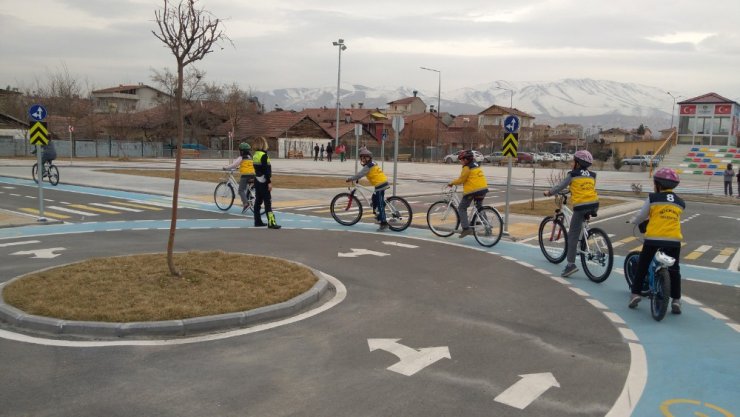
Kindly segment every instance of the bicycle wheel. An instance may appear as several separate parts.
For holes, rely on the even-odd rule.
[[[427,223],[430,230],[436,235],[442,237],[449,237],[459,228],[459,216],[455,205],[446,201],[437,201],[431,205],[427,212]]]
[[[356,224],[361,219],[363,210],[361,203],[355,196],[349,193],[340,193],[333,198],[330,204],[330,211],[333,218],[339,223],[346,226],[350,226]]]
[[[538,237],[540,249],[547,260],[552,263],[557,264],[561,263],[566,258],[567,250],[567,231],[563,223],[558,219],[552,216],[548,216],[543,219],[539,227]]]
[[[254,214],[254,210],[256,198],[256,194],[254,189],[252,188],[248,188],[247,192],[247,196],[248,204],[247,211]],[[260,208],[260,214],[264,214],[266,213],[264,204]]]
[[[655,272],[655,290],[651,297],[651,314],[655,321],[661,321],[664,317],[668,308],[670,292],[670,278],[668,270],[665,268],[661,268]]]
[[[35,163],[32,168],[32,178],[36,184],[37,182],[38,184],[38,163]]]
[[[48,168],[48,179],[50,183],[54,186],[58,185],[59,181],[59,173],[58,169],[56,165],[49,165]]]
[[[232,206],[235,198],[235,192],[232,186],[228,182],[224,181],[219,183],[216,187],[214,191],[214,201],[217,207],[221,210],[225,211],[229,210]]]
[[[385,209],[386,219],[389,225],[389,228],[394,231],[402,231],[409,227],[411,223],[413,214],[410,205],[404,198],[393,196],[386,199]]]
[[[628,287],[631,291],[637,270],[637,264],[639,259],[640,251],[633,251],[629,252],[625,258],[623,270],[624,270],[625,280],[627,281]]]
[[[613,266],[613,249],[609,237],[602,229],[596,228],[591,228],[588,234],[588,242],[581,240],[580,244],[581,252],[581,261],[584,271],[591,281],[598,283],[605,281],[608,278]]]
[[[484,206],[474,215],[470,225],[473,227],[475,240],[481,245],[485,247],[491,247],[497,244],[502,236],[503,228],[503,222],[499,213],[493,208],[489,206]]]

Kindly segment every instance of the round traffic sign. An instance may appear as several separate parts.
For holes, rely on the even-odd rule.
[[[31,118],[35,121],[42,121],[46,118],[47,114],[45,107],[39,104],[33,104],[29,109],[29,114]]]
[[[516,116],[510,115],[505,118],[504,125],[505,130],[509,133],[515,133],[518,131],[519,127],[519,120]]]

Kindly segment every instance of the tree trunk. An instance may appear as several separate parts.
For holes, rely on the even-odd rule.
[[[171,216],[171,222],[167,250],[167,262],[171,274],[180,278],[181,273],[174,264],[173,256],[177,219],[177,214],[179,191],[179,185],[182,155],[184,132],[182,103],[183,81],[184,67],[182,61],[178,59],[178,88],[176,94],[176,101],[178,118],[177,119],[177,149],[175,171]]]

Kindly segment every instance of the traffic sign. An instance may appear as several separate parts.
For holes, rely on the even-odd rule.
[[[362,124],[358,123],[354,125],[354,132],[355,136],[361,136],[362,134]]]
[[[47,114],[47,113],[46,109],[41,105],[39,104],[35,104],[30,107],[29,112],[30,117],[34,120],[38,122],[42,121],[46,118]]]
[[[519,127],[519,120],[516,116],[510,115],[505,118],[504,125],[506,132],[511,133],[515,133],[518,131]]]
[[[392,122],[392,126],[395,131],[400,133],[403,130],[405,122],[402,116],[394,116]]]
[[[510,133],[505,136],[503,143],[503,155],[508,156],[517,157],[518,143],[518,133]]]
[[[69,124],[68,129],[69,133],[73,133],[74,131],[74,126],[70,125]]]
[[[45,122],[36,121],[31,124],[29,131],[30,143],[34,145],[47,145],[49,141],[48,135],[48,131]]]

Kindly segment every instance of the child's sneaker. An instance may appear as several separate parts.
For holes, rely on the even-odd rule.
[[[377,232],[383,232],[389,229],[389,224],[387,223],[381,223],[378,229],[377,228]]]
[[[672,314],[681,314],[681,303],[680,299],[673,299],[671,303],[671,310]]]
[[[641,300],[641,296],[637,294],[632,294],[629,302],[628,307],[632,309],[636,308],[638,304]]]
[[[575,264],[567,264],[565,268],[561,274],[561,277],[568,277],[575,273],[579,271]]]
[[[459,236],[459,238],[463,238],[467,236],[472,235],[474,232],[473,228],[468,228],[462,230]]]

